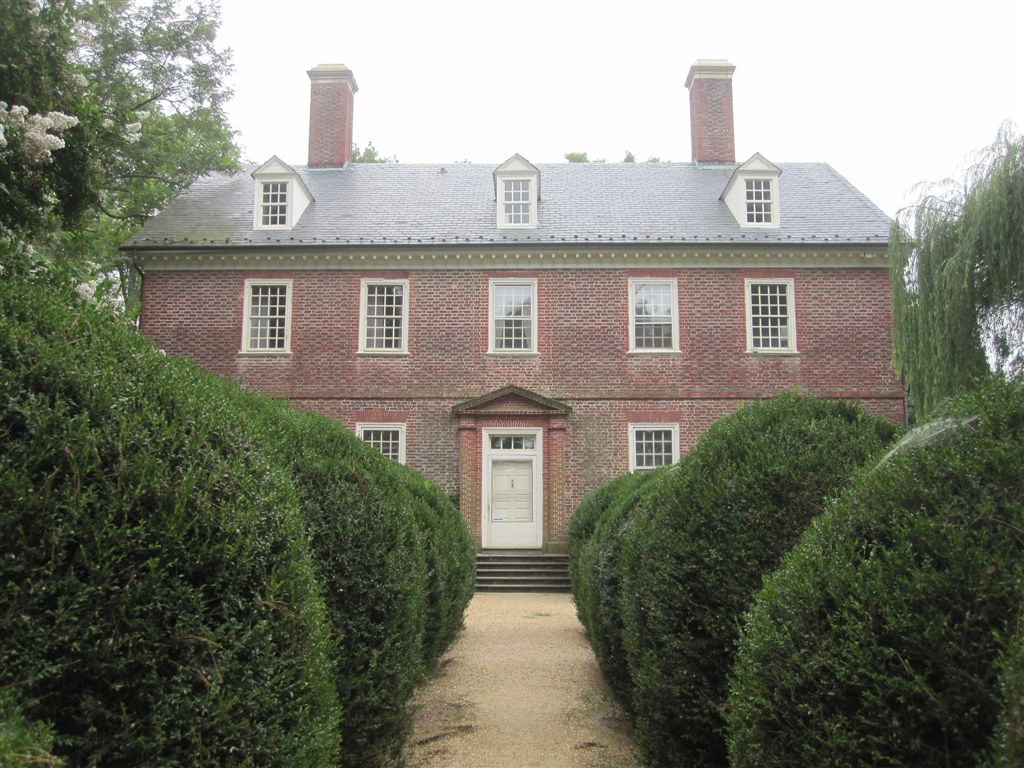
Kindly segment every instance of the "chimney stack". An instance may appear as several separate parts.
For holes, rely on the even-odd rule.
[[[341,167],[352,160],[352,151],[354,94],[358,89],[352,70],[340,64],[321,64],[308,71],[311,84],[308,161],[308,166],[320,168]]]
[[[731,81],[735,66],[727,61],[718,59],[700,59],[691,66],[686,81],[690,94],[691,144],[693,162],[700,164],[735,164],[732,86]]]

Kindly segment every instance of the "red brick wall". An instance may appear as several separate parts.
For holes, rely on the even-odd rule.
[[[514,272],[460,270],[388,272],[334,270],[146,272],[141,323],[144,333],[168,353],[190,356],[205,368],[324,414],[352,428],[358,421],[405,421],[407,463],[453,493],[461,491],[468,521],[479,532],[479,489],[460,487],[460,468],[479,461],[479,442],[460,434],[452,405],[512,383],[565,402],[573,408],[564,437],[565,502],[548,511],[550,540],[564,540],[565,520],[585,493],[628,470],[628,423],[678,422],[683,453],[711,423],[743,402],[795,387],[813,394],[859,400],[868,410],[900,422],[903,415],[902,389],[890,365],[892,326],[887,269],[709,269],[575,269]],[[628,280],[632,275],[678,278],[680,353],[665,355],[628,355]],[[798,355],[768,356],[746,353],[744,278],[763,276],[794,278]],[[409,356],[357,355],[361,277],[407,277],[410,285]],[[530,276],[538,282],[538,355],[525,357],[488,355],[488,279],[506,276]],[[293,279],[291,355],[240,355],[245,279],[263,277]]]
[[[352,160],[354,94],[351,82],[338,73],[333,77],[326,77],[311,71],[311,83],[308,163],[309,167],[341,167]]]
[[[694,78],[690,88],[691,140],[692,161],[700,163],[735,163],[735,153],[732,82],[729,78]]]

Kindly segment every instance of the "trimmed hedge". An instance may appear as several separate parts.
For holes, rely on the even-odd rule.
[[[51,722],[56,752],[74,765],[207,765],[382,766],[395,762],[409,728],[408,699],[457,632],[473,588],[475,548],[459,512],[440,489],[366,445],[334,421],[272,401],[160,354],[133,330],[65,290],[9,278],[0,301],[0,576],[3,587],[0,622],[13,629],[0,639],[0,687],[16,685],[25,720]]]
[[[897,452],[870,472],[861,475],[850,493],[818,520],[765,584],[747,616],[730,689],[729,752],[734,767],[831,765],[972,766],[991,764],[1021,765],[1021,611],[1024,599],[1024,385],[991,385],[956,401],[949,412],[959,418],[979,417],[951,438]]]
[[[621,641],[621,623],[619,605],[619,546],[624,532],[632,523],[632,515],[644,490],[670,469],[624,475],[593,491],[584,498],[570,520],[569,529],[570,572],[573,595],[578,617],[584,626],[602,672],[611,689],[625,709],[631,710],[633,686]]]
[[[423,660],[426,671],[433,671],[439,658],[455,638],[462,626],[464,611],[473,595],[475,587],[476,545],[471,536],[459,509],[440,488],[404,466],[396,464],[380,456],[380,460],[386,462],[410,496],[424,542],[427,574],[427,606]]]
[[[398,756],[412,722],[406,706],[414,690],[460,628],[464,610],[472,594],[476,550],[460,513],[442,492],[420,476],[380,454],[333,421],[314,413],[297,411],[250,394],[238,418],[249,418],[255,431],[270,444],[293,477],[333,630],[342,640],[334,660],[338,697],[346,713],[342,729],[342,765],[357,768],[387,765]]]
[[[73,765],[135,766],[332,765],[337,763],[339,710],[331,674],[332,644],[291,482],[230,418],[230,387],[188,364],[163,357],[131,329],[62,288],[6,276],[0,296],[0,683],[17,688],[26,719],[52,723],[56,753]]]
[[[744,406],[712,426],[674,472],[667,473],[645,493],[619,546],[619,582],[622,637],[631,680],[635,733],[651,765],[719,766],[725,763],[725,703],[739,621],[766,573],[770,572],[829,498],[845,486],[856,468],[881,451],[899,431],[891,422],[868,416],[854,404],[786,393],[771,400]]]

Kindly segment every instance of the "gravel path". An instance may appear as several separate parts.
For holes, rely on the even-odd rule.
[[[436,676],[417,694],[415,724],[405,754],[409,768],[638,768],[628,722],[603,681],[569,595],[484,593],[474,596],[465,616],[465,629],[442,660]]]

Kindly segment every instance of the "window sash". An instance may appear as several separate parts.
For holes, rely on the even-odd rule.
[[[531,183],[530,179],[508,179],[503,182],[504,196],[503,194],[504,220],[505,224],[518,225],[527,225],[531,223],[531,206],[532,202]]]
[[[649,426],[635,426],[631,428],[632,471],[648,471],[675,463],[677,454],[676,442],[677,438],[677,429],[669,425],[653,425]]]
[[[792,307],[791,284],[787,282],[772,282],[766,283],[750,282],[748,287],[750,347],[754,351],[791,351],[794,347],[792,328]]]
[[[288,222],[288,182],[263,182],[261,194],[261,225],[266,227],[287,226]]]
[[[668,282],[635,282],[633,286],[633,346],[635,350],[673,350],[675,346],[674,319],[675,315],[672,284]]]
[[[771,180],[767,179],[746,179],[745,184],[746,218],[748,223],[765,224],[772,224],[772,203]]]
[[[405,425],[400,423],[387,424],[382,422],[374,424],[356,424],[356,433],[359,438],[386,457],[398,463],[404,464],[405,456]]]
[[[267,284],[256,283],[248,285],[247,304],[247,323],[246,351],[287,351],[289,343],[288,335],[289,289],[288,284]]]
[[[383,284],[367,283],[364,287],[365,314],[364,319],[364,350],[401,350],[405,348],[405,286],[401,284]]]
[[[492,285],[492,301],[493,351],[504,351],[528,352],[534,350],[535,313],[534,306],[535,285],[531,283],[508,283]]]

